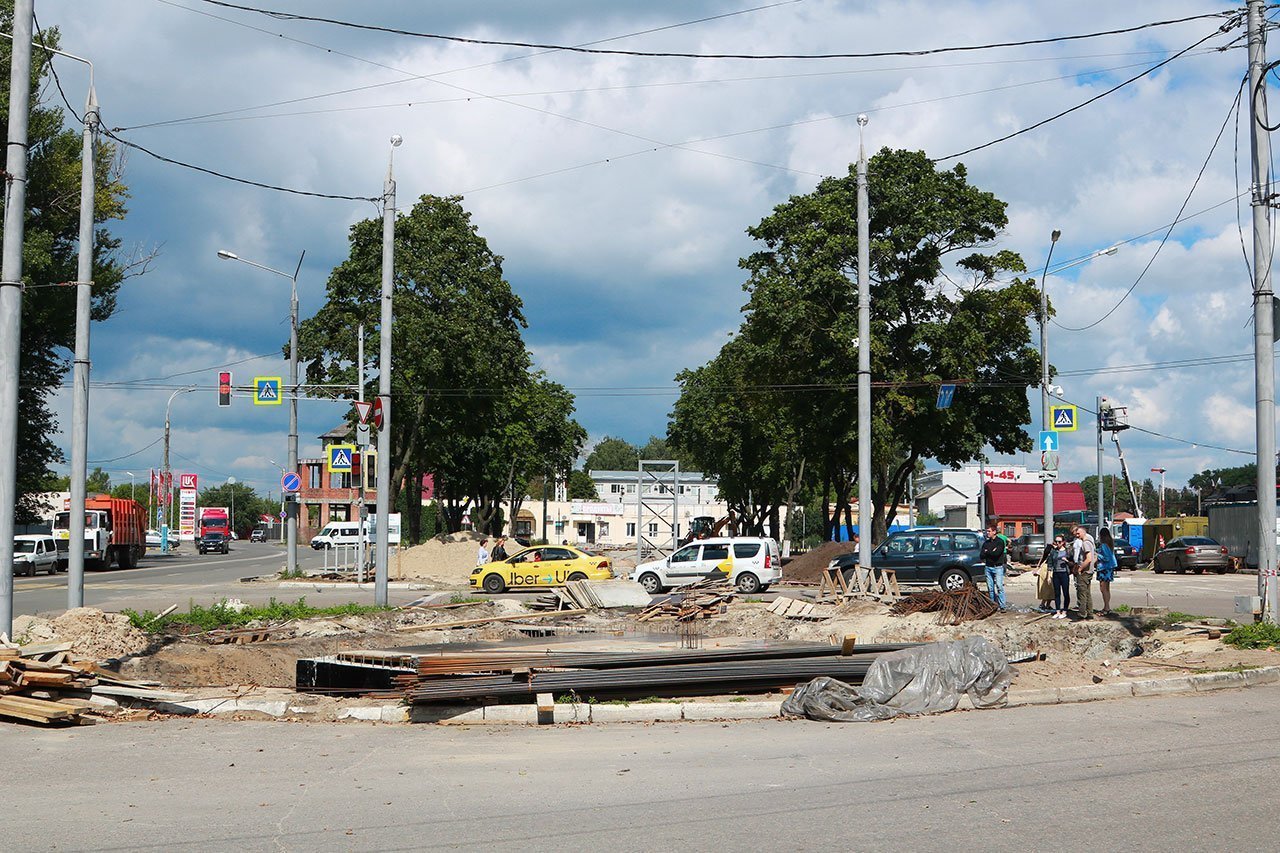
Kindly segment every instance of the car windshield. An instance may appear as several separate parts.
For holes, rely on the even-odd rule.
[[[1181,540],[1184,544],[1190,546],[1215,546],[1220,544],[1214,540],[1207,537],[1187,537]]]
[[[34,553],[36,543],[32,541],[17,540],[14,544],[14,550],[18,553]]]

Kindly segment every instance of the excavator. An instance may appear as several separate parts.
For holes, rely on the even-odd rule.
[[[730,529],[730,536],[734,535],[736,524],[733,520],[733,514],[731,513],[717,520],[711,516],[701,516],[695,517],[690,520],[688,533],[679,541],[679,546],[683,546],[695,540],[718,536],[727,525]]]

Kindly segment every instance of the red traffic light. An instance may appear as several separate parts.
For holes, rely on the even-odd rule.
[[[232,380],[232,376],[231,372],[219,372],[219,392],[218,405],[221,407],[229,407],[231,404]]]

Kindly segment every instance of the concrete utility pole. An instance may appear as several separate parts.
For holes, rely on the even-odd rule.
[[[355,484],[358,491],[357,510],[357,521],[359,529],[356,546],[357,578],[359,582],[364,583],[366,543],[365,527],[367,520],[365,505],[364,483],[367,478],[368,444],[361,444],[357,449],[361,456],[361,469],[360,476]],[[357,361],[356,368],[357,384],[355,397],[357,401],[364,402],[364,324],[359,322],[357,329]]]
[[[1100,395],[1095,400],[1095,409],[1097,420],[1097,445],[1096,449],[1097,461],[1097,488],[1096,486],[1098,522],[1095,536],[1099,536],[1105,524],[1104,515],[1103,458],[1104,454],[1103,443],[1103,418],[1102,409],[1103,399]],[[1052,537],[1046,540],[1046,545],[1052,541]]]
[[[871,495],[871,434],[870,327],[869,214],[867,163],[862,132],[869,120],[864,113],[857,116],[860,133],[857,172],[858,284],[858,469],[859,531],[859,565],[864,572],[871,572],[872,533],[870,523],[873,510]],[[895,508],[890,507],[888,511],[892,514]]]
[[[1051,243],[1041,280],[1040,341],[1040,355],[1042,370],[1041,394],[1042,410],[1042,430],[1048,431],[1053,429],[1050,413],[1050,367],[1048,357],[1048,323],[1047,274],[1054,248],[1062,232],[1056,229],[1051,232]],[[1053,481],[1042,473],[1043,493],[1043,532],[1046,543],[1052,542],[1054,532],[1054,510]]]
[[[1266,101],[1264,18],[1266,6],[1264,0],[1248,0],[1248,45],[1252,172],[1253,264],[1256,461],[1256,485],[1258,512],[1258,592],[1263,601],[1264,618],[1273,624],[1280,621],[1280,580],[1277,576],[1277,552],[1274,532],[1277,520],[1276,489],[1275,375],[1273,314],[1274,298],[1270,278],[1272,264],[1270,230],[1272,193],[1269,172],[1271,156]]]
[[[403,141],[401,136],[395,135],[390,138],[391,147],[383,197],[383,244],[380,319],[379,392],[382,420],[378,435],[376,512],[375,575],[375,604],[381,606],[388,605],[389,557],[389,525],[391,482],[391,420],[392,416],[391,383],[392,357],[395,209],[396,188],[393,174],[394,151]],[[406,499],[421,499],[410,493]]]
[[[167,553],[170,548],[170,534],[172,515],[172,496],[170,460],[170,427],[171,421],[170,414],[172,402],[177,395],[194,391],[198,387],[193,385],[172,392],[166,404],[163,450],[163,468],[161,476],[161,487],[164,491],[163,503],[165,515],[165,522],[161,528],[162,553]]]
[[[11,634],[13,611],[13,567],[16,493],[16,470],[22,294],[22,254],[25,224],[28,129],[34,0],[15,0],[14,6],[6,161],[6,183],[2,258],[0,262],[0,632]]]
[[[1161,519],[1165,517],[1165,474],[1167,469],[1160,467],[1154,467],[1150,469],[1150,473],[1158,473],[1160,476],[1160,481],[1158,497],[1158,515]]]
[[[92,64],[90,64],[91,81],[85,110],[83,136],[77,282],[76,287],[76,323],[73,371],[73,405],[71,455],[67,594],[68,608],[82,607],[84,602],[84,551],[89,393],[91,292],[93,274],[95,177],[94,146],[99,111],[92,80]]]

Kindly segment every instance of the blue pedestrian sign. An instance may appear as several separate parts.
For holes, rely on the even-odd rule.
[[[942,384],[939,388],[936,405],[936,409],[946,409],[950,407],[954,398],[956,388],[956,384]]]
[[[1058,431],[1054,430],[1039,431],[1038,448],[1041,453],[1055,453],[1059,451],[1060,447],[1060,437]]]
[[[253,381],[253,405],[278,405],[282,404],[281,385],[281,377],[255,377]]]
[[[335,444],[327,447],[327,465],[329,473],[353,473],[353,462],[356,449],[354,445],[341,445]]]
[[[287,493],[295,493],[300,490],[301,482],[299,475],[293,472],[287,472],[282,475],[281,482],[282,490]]]
[[[1077,407],[1073,405],[1050,406],[1050,420],[1053,430],[1059,432],[1076,431],[1078,427]]]

